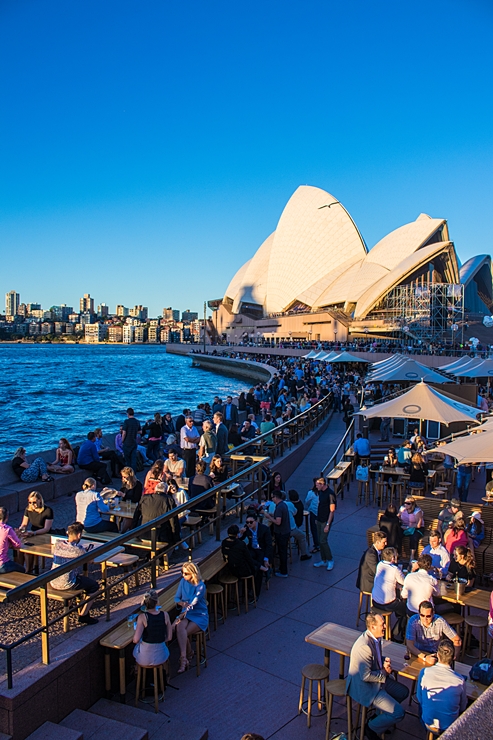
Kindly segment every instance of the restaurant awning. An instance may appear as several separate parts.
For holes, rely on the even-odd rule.
[[[468,435],[456,439],[446,445],[442,445],[439,449],[440,453],[447,454],[458,460],[459,463],[493,463],[493,425],[489,424]]]
[[[452,382],[449,378],[439,373],[435,370],[420,363],[413,359],[406,359],[408,360],[386,369],[384,368],[379,371],[371,374],[370,380],[384,382],[417,382],[421,380],[440,384]]]
[[[345,351],[337,355],[329,361],[336,364],[339,363],[362,363],[369,364],[370,361],[357,356],[350,353]]]
[[[444,395],[434,388],[421,381],[399,396],[384,402],[376,404],[368,409],[363,408],[356,413],[367,418],[384,417],[396,418],[419,419],[434,421],[447,425],[455,421],[472,422],[477,422],[478,409]]]

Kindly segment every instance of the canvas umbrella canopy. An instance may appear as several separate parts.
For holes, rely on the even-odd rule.
[[[367,418],[382,417],[416,419],[424,419],[441,423],[447,425],[455,421],[472,422],[477,422],[478,409],[444,395],[424,382],[420,382],[401,395],[388,401],[377,404],[368,409],[362,409],[356,413]],[[444,447],[439,450],[443,451]]]
[[[367,379],[370,380],[374,377],[378,375],[379,376],[390,371],[390,370],[399,366],[409,359],[402,356],[397,357],[399,358],[386,359],[385,364],[380,365],[377,369],[374,365],[373,368],[367,376]]]
[[[488,359],[482,361],[478,364],[473,365],[469,364],[466,366],[450,372],[456,377],[475,378],[482,378],[484,377],[489,378],[493,377],[493,360]]]
[[[477,358],[473,358],[467,355],[453,362],[438,368],[442,371],[446,372],[451,373],[455,370],[460,368],[464,368],[468,366],[477,364],[482,361]]]
[[[315,350],[311,350],[308,354],[304,355],[303,356],[304,359],[309,359],[313,358],[319,354],[320,353]]]
[[[330,360],[333,363],[344,363],[348,362],[355,363],[365,363],[369,364],[371,362],[364,359],[356,356],[346,351],[342,352],[335,357]]]
[[[330,362],[334,359],[333,358],[337,357],[340,353],[333,351],[332,351],[328,353],[325,353],[317,358],[317,359],[322,360],[326,362]]]
[[[490,424],[488,429],[482,427],[475,433],[458,438],[447,444],[443,445],[439,448],[440,453],[447,454],[458,460],[459,463],[493,463],[493,426]]]
[[[372,375],[371,380],[376,380],[386,382],[416,382],[422,380],[442,384],[448,382],[453,382],[448,378],[434,370],[412,359],[409,359],[404,362],[389,369],[387,372],[383,371]]]
[[[372,363],[372,368],[376,369],[375,368],[383,366],[389,362],[393,362],[399,360],[406,359],[402,354],[398,353],[396,353],[396,354],[374,363]]]

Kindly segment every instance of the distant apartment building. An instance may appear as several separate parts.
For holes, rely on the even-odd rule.
[[[169,327],[164,326],[160,326],[160,342],[163,343],[168,343],[169,339],[169,336],[170,332]]]
[[[106,324],[100,323],[93,324],[85,324],[84,331],[85,341],[89,343],[95,343],[104,341],[106,339],[108,332],[108,328]]]
[[[188,310],[182,312],[182,316],[181,318],[182,322],[190,322],[198,319],[198,314],[199,313],[190,311],[190,309],[186,309]]]
[[[130,309],[129,314],[132,317],[137,318],[143,321],[146,321],[148,317],[148,308],[141,305],[137,305],[132,309]]]
[[[108,331],[108,338],[109,342],[114,343],[121,343],[123,340],[123,326],[109,326]]]
[[[56,335],[60,335],[65,333],[65,323],[56,321],[54,325],[54,331]]]
[[[41,304],[37,303],[28,303],[27,306],[28,315],[33,313],[33,311],[37,311],[41,310]]]
[[[69,316],[73,313],[73,307],[67,306],[66,304],[62,304],[58,306],[52,306],[50,309],[52,316],[53,320],[58,321],[67,321]]]
[[[79,315],[78,313],[70,313],[67,318],[69,322],[73,324],[77,324],[79,321],[80,316]]]
[[[44,318],[44,314],[45,312],[40,308],[38,309],[32,309],[30,313],[33,318],[42,319]]]
[[[93,323],[94,319],[94,315],[88,311],[87,311],[80,314],[80,323],[84,326]]]
[[[161,330],[159,326],[155,325],[151,325],[148,329],[148,343],[159,343],[161,340]]]
[[[109,307],[104,303],[101,304],[97,306],[97,313],[99,317],[103,318],[107,318],[109,315]]]
[[[36,336],[40,334],[41,328],[39,323],[35,322],[31,322],[29,325],[29,335],[32,336]]]
[[[143,325],[135,327],[134,335],[134,339],[135,343],[143,343],[147,341],[148,335],[148,331],[147,326]]]
[[[116,316],[121,317],[125,318],[129,316],[129,309],[122,305],[117,305],[116,308]]]
[[[20,294],[12,290],[6,293],[5,298],[6,316],[15,316],[17,315],[20,303]]]
[[[20,303],[18,309],[18,316],[23,317],[21,318],[26,318],[28,314],[28,312],[26,304],[22,303]]]
[[[53,334],[54,332],[54,324],[51,322],[47,321],[43,321],[41,324],[41,333],[42,335],[46,335]]]
[[[74,333],[74,324],[72,323],[66,323],[65,326],[65,334],[68,335],[73,335]]]
[[[167,321],[179,321],[180,315],[180,314],[179,310],[171,309],[173,308],[169,307],[167,308],[163,308],[162,313],[162,318]]]
[[[134,342],[135,326],[132,324],[125,324],[123,327],[123,343],[128,343],[126,344],[132,343]]]
[[[89,313],[94,315],[94,300],[89,294],[85,294],[80,300],[80,313],[90,312]]]

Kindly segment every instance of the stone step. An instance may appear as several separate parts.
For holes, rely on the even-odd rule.
[[[166,737],[172,740],[208,740],[208,730],[201,728],[186,721],[172,719],[161,713],[155,714],[153,705],[149,705],[153,711],[147,710],[105,699],[101,699],[89,709],[89,712],[112,719],[116,719],[128,725],[146,729],[150,740],[161,740]],[[163,712],[167,703],[163,703]]]
[[[83,736],[84,740],[115,740],[148,740],[148,731],[140,727],[132,726],[120,721],[96,714],[96,713],[76,709],[64,719],[60,723],[61,726],[77,730],[83,729]],[[122,719],[121,714],[119,719]]]
[[[61,726],[53,723],[51,721],[47,721],[25,739],[27,740],[83,740],[83,732],[79,730]],[[0,736],[0,740],[4,737]]]

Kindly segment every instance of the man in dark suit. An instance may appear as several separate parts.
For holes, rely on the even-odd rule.
[[[213,421],[215,425],[216,437],[217,441],[216,452],[219,455],[224,455],[228,450],[228,430],[223,421],[223,415],[220,411],[213,414]]]
[[[271,533],[269,527],[258,522],[257,512],[251,511],[247,514],[246,521],[246,527],[242,531],[241,538],[247,542],[248,548],[256,564],[255,584],[257,595],[260,591],[264,574],[271,566],[273,550]]]
[[[231,396],[228,396],[222,410],[223,416],[223,420],[228,430],[232,424],[238,424],[238,407],[234,404]]]
[[[349,669],[346,684],[346,691],[351,698],[362,706],[369,707],[375,707],[380,712],[365,725],[365,735],[368,740],[380,740],[381,735],[405,717],[405,710],[400,706],[409,694],[408,688],[389,677],[392,671],[390,658],[385,657],[382,647],[382,641],[385,631],[385,622],[382,615],[370,612],[366,618],[367,629],[356,641],[351,649]]]
[[[379,531],[374,534],[374,540],[373,544],[363,555],[360,561],[356,585],[359,590],[366,593],[371,593],[373,587],[376,569],[381,557],[381,553],[387,545],[387,535],[384,531]]]

